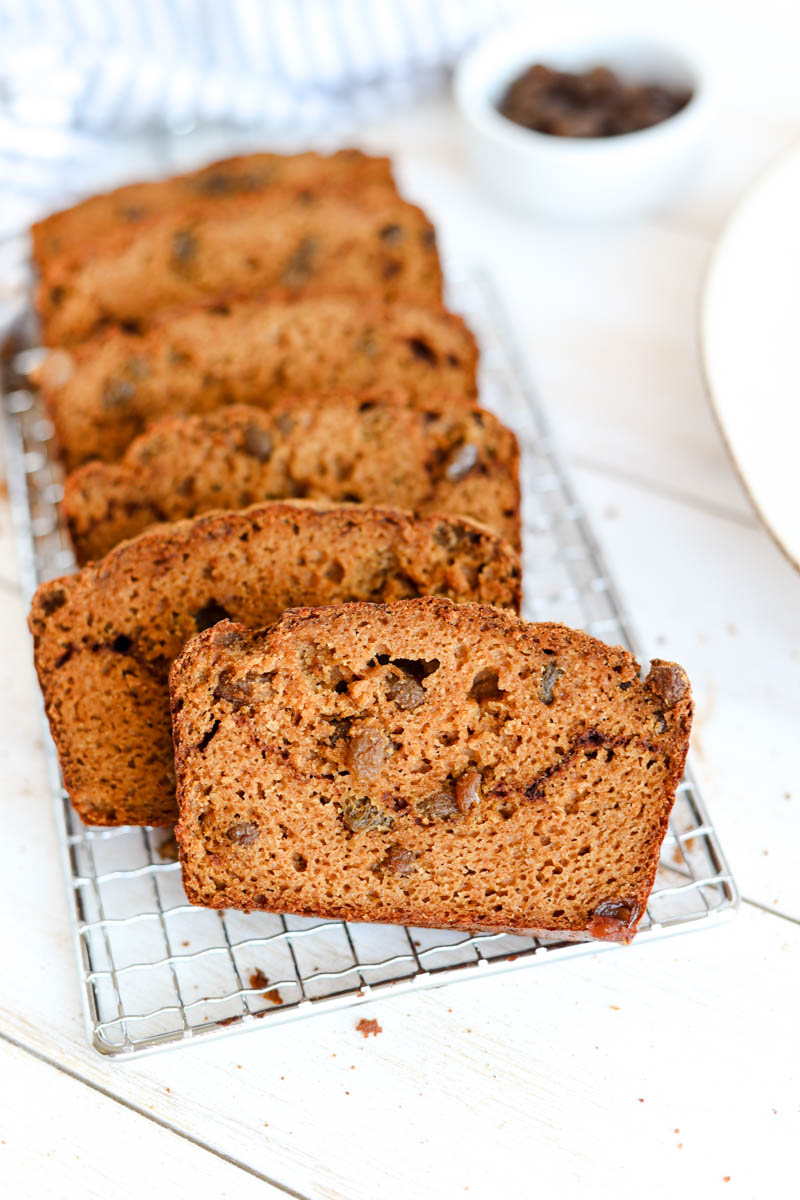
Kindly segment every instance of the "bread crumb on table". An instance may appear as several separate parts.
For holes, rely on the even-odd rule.
[[[361,1033],[365,1039],[372,1035],[376,1036],[382,1032],[382,1028],[376,1019],[361,1018],[355,1027],[357,1032]]]

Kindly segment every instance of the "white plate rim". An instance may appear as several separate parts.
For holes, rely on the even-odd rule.
[[[780,441],[781,425],[749,442],[743,402],[738,403],[728,382],[734,365],[742,370],[737,386],[751,377],[755,349],[743,338],[736,346],[739,352],[721,366],[718,346],[726,328],[735,330],[747,315],[762,320],[776,309],[768,304],[769,292],[752,288],[720,301],[727,275],[733,270],[738,256],[752,255],[755,248],[754,233],[764,235],[762,264],[780,262],[781,241],[787,230],[779,224],[765,228],[757,225],[760,209],[782,194],[786,176],[797,173],[796,208],[800,214],[800,141],[783,150],[745,191],[729,215],[714,245],[703,281],[700,300],[700,359],[711,409],[732,462],[757,515],[784,556],[800,572],[800,438],[796,441],[795,489],[788,505],[776,503],[768,475],[766,446],[770,448],[770,461],[774,461],[776,445],[785,458],[791,441]],[[753,405],[757,404],[761,427],[768,426],[770,416],[781,416],[769,408],[776,405],[775,397],[753,390]],[[795,342],[800,346],[800,303],[796,308]],[[800,372],[797,376],[796,409],[800,414]],[[800,263],[786,256],[783,263]],[[783,478],[791,471],[787,460]],[[771,365],[769,355],[761,361]],[[794,224],[800,232],[800,217]],[[734,321],[729,320],[732,305]],[[800,281],[795,291],[800,296]],[[726,318],[724,304],[730,309]]]

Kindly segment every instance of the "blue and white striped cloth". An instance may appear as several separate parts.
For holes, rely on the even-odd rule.
[[[41,214],[134,176],[156,175],[174,170],[171,135],[209,126],[221,132],[215,144],[235,150],[250,144],[284,150],[313,146],[327,150],[357,138],[359,127],[442,87],[447,70],[483,32],[519,9],[524,0],[0,0],[0,326],[18,306],[27,255],[26,227]]]

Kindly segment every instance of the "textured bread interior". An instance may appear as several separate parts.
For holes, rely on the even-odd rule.
[[[177,833],[187,894],[194,903],[376,921],[481,929],[537,930],[626,941],[632,936],[645,907],[687,748],[692,706],[687,678],[675,664],[655,663],[645,683],[631,654],[556,624],[529,625],[508,613],[429,598],[382,606],[360,604],[288,613],[272,628],[253,633],[226,622],[192,640],[172,670],[171,683],[180,811]]]
[[[309,287],[352,290],[394,299],[402,296],[440,303],[442,280],[433,228],[421,210],[397,198],[395,190],[373,185],[348,194],[323,188],[313,192],[277,189],[256,197],[238,196],[223,208],[214,203],[145,218],[132,240],[127,229],[88,250],[85,246],[43,264],[36,299],[46,345],[59,345],[80,342],[101,326],[114,322],[145,329],[166,308],[228,294],[253,295],[278,287],[297,294]]]
[[[520,562],[513,549],[490,532],[456,518],[415,518],[392,509],[352,506],[334,507],[298,501],[254,506],[244,511],[219,513],[155,529],[117,547],[107,558],[75,575],[43,584],[35,595],[30,615],[36,666],[67,789],[76,810],[88,824],[171,824],[175,815],[173,760],[167,689],[168,668],[190,636],[228,616],[249,626],[272,622],[291,605],[391,599],[437,592],[461,600],[519,606]]]
[[[515,436],[491,414],[468,403],[449,400],[412,405],[402,396],[335,395],[291,399],[266,412],[247,406],[230,406],[203,417],[164,418],[130,446],[121,464],[88,463],[67,477],[63,507],[79,563],[101,557],[122,539],[134,536],[157,521],[175,521],[217,508],[245,507],[258,501],[299,497],[385,504],[425,513],[446,513],[468,517],[485,525],[520,547],[518,453]]]
[[[189,173],[163,180],[130,184],[110,192],[96,195],[34,224],[31,231],[36,262],[43,263],[53,257],[117,234],[120,229],[130,228],[132,239],[140,223],[148,217],[213,198],[219,206],[241,195],[254,195],[275,187],[305,188],[322,184],[330,188],[378,183],[393,187],[391,164],[387,158],[370,156],[354,150],[343,150],[326,157],[312,152],[286,156],[272,153],[257,153],[217,161]]]
[[[253,301],[232,301],[180,310],[140,335],[109,327],[76,348],[52,350],[35,376],[56,426],[60,447],[70,469],[91,458],[113,461],[121,457],[130,441],[156,419],[174,413],[208,413],[225,404],[244,403],[268,408],[281,399],[342,389],[403,388],[412,399],[450,396],[475,399],[477,350],[473,336],[460,318],[435,306],[405,303],[384,304],[374,297],[336,293],[285,299],[264,297]]]

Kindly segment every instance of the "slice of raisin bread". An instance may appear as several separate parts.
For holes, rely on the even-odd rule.
[[[138,224],[152,215],[183,208],[196,201],[211,198],[223,202],[231,196],[260,194],[277,187],[305,188],[346,186],[351,188],[376,183],[394,187],[390,159],[366,155],[356,150],[343,150],[327,156],[310,152],[293,155],[257,153],[214,162],[198,170],[164,180],[136,183],[89,198],[68,209],[55,213],[32,226],[34,260],[42,266],[51,259],[85,243],[96,243],[120,228],[130,227],[134,236]]]
[[[249,403],[265,408],[284,396],[340,389],[404,388],[416,398],[448,392],[475,399],[477,350],[472,334],[460,318],[436,306],[402,303],[385,304],[378,298],[345,293],[290,299],[261,299],[198,307],[174,313],[140,336],[111,327],[71,350],[53,349],[34,374],[55,425],[68,469],[93,458],[112,462],[120,457],[129,443],[154,420],[167,414],[209,412],[227,403]]]
[[[170,673],[180,819],[176,830],[187,896],[193,903],[357,920],[629,941],[645,909],[689,739],[692,705],[688,681],[680,666],[656,661],[643,682],[633,656],[559,624],[527,624],[511,613],[431,598],[381,606],[360,604],[290,611],[273,627],[253,632],[228,621],[192,639]]]
[[[351,506],[332,507],[298,501],[255,506],[237,513],[218,513],[154,529],[118,547],[102,561],[72,576],[42,584],[34,598],[30,617],[37,671],[67,790],[79,815],[89,824],[171,824],[176,814],[167,684],[169,666],[190,636],[228,615],[250,626],[275,621],[285,608],[300,603],[328,603],[440,593],[459,600],[514,606],[519,604],[520,566],[514,550],[490,532],[459,519],[418,518],[387,508]]]
[[[519,547],[519,455],[515,435],[488,412],[464,402],[411,406],[400,397],[336,396],[290,400],[267,412],[247,406],[229,406],[206,416],[165,418],[132,443],[121,463],[87,463],[66,480],[63,507],[79,564],[104,556],[113,546],[159,521],[175,521],[218,508],[234,509],[269,499],[302,498],[385,504],[426,514],[449,513],[478,521]]]
[[[352,191],[274,189],[258,197],[238,195],[221,205],[212,202],[150,216],[138,224],[135,238],[125,229],[95,245],[83,245],[44,264],[35,297],[46,345],[75,344],[108,323],[143,329],[166,308],[233,294],[253,296],[275,288],[293,295],[309,289],[339,288],[396,299],[404,296],[425,302],[441,300],[442,279],[433,227],[421,210],[398,198],[394,190],[375,185]]]

